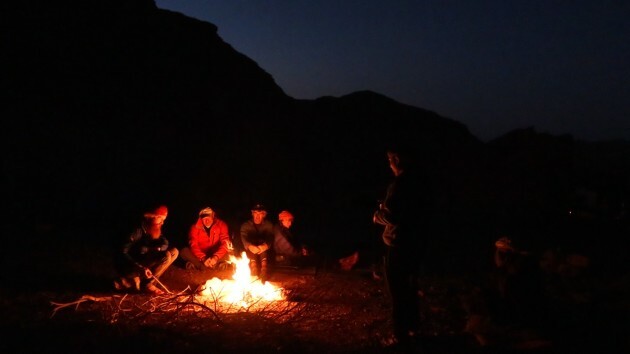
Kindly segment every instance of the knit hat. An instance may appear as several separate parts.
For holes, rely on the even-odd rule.
[[[288,211],[285,210],[281,212],[280,213],[278,217],[279,220],[290,219],[294,219],[293,215]]]
[[[162,205],[151,211],[145,213],[144,216],[146,217],[150,217],[152,218],[160,216],[166,218],[168,214],[168,210],[166,206]]]
[[[214,216],[214,211],[209,207],[204,207],[199,213],[199,217],[202,218],[208,216]]]
[[[495,242],[495,247],[500,250],[505,251],[513,251],[517,250],[513,247],[512,240],[508,237],[504,236],[500,238]]]

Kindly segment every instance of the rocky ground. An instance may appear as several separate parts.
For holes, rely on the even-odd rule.
[[[351,352],[394,352],[399,349],[383,348],[381,341],[390,334],[389,300],[382,281],[374,278],[370,268],[356,267],[349,271],[340,270],[336,260],[325,261],[317,268],[275,271],[270,281],[283,289],[287,300],[278,305],[269,305],[233,313],[218,308],[211,302],[200,304],[195,295],[204,282],[212,277],[229,278],[229,272],[193,272],[174,265],[160,279],[172,293],[156,297],[134,292],[122,293],[112,291],[110,254],[93,245],[69,246],[53,242],[51,247],[29,245],[32,258],[5,257],[0,300],[0,324],[4,338],[0,344],[0,350],[5,353],[53,352],[78,353],[144,352],[149,353],[251,352],[255,348],[260,352],[344,353]],[[475,333],[491,327],[474,323],[470,303],[487,278],[485,274],[426,274],[421,283],[423,325],[420,335],[421,346],[410,348],[411,352],[442,353],[503,353],[628,352],[628,297],[630,280],[625,276],[607,277],[601,274],[584,274],[565,280],[555,288],[565,290],[556,298],[563,311],[552,312],[544,321],[561,325],[545,337],[497,327],[494,335]],[[552,316],[563,315],[562,322]]]

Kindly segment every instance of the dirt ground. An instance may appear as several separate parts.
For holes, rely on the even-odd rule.
[[[389,301],[383,281],[373,278],[371,269],[362,267],[347,271],[339,270],[334,259],[325,261],[319,267],[296,270],[277,270],[269,280],[283,290],[287,300],[234,312],[217,309],[212,302],[200,303],[197,297],[199,286],[212,277],[229,278],[230,272],[193,272],[174,264],[160,279],[172,293],[156,297],[134,292],[122,293],[112,291],[110,255],[92,246],[48,248],[40,245],[31,249],[38,262],[30,262],[24,258],[5,258],[0,299],[0,325],[4,338],[0,344],[2,353],[39,353],[43,352],[86,353],[136,352],[155,353],[201,353],[267,352],[306,353],[395,352],[400,350],[382,347],[381,340],[390,334]],[[439,353],[522,353],[607,352],[628,352],[628,278],[583,278],[570,295],[575,297],[564,314],[571,318],[552,341],[542,345],[534,339],[519,347],[510,342],[483,346],[467,327],[471,318],[465,299],[475,293],[481,276],[466,274],[426,275],[421,282],[419,295],[423,301],[420,345],[406,350],[410,352]]]

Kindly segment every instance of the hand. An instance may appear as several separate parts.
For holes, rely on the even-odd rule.
[[[308,249],[306,247],[302,247],[301,250],[302,257],[303,256],[308,256],[309,254]]]
[[[204,265],[209,268],[214,268],[218,261],[218,257],[214,256],[208,258],[204,261]]]
[[[259,246],[253,245],[249,245],[248,248],[249,251],[255,254],[257,254],[261,253]]]
[[[353,254],[347,257],[343,258],[339,260],[340,265],[343,270],[351,270],[358,261],[359,257],[359,253],[356,250]]]
[[[269,246],[265,243],[263,244],[257,247],[259,247],[259,252],[261,253],[267,251],[269,248]]]
[[[147,279],[149,279],[153,277],[152,271],[148,268],[145,268],[144,270],[144,274]]]

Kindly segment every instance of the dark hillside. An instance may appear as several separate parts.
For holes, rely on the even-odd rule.
[[[9,90],[4,115],[13,124],[5,133],[8,151],[3,162],[7,175],[10,220],[21,220],[35,207],[51,210],[37,222],[57,228],[90,223],[115,228],[116,218],[131,218],[148,204],[158,200],[172,205],[171,225],[185,226],[200,205],[212,204],[236,225],[246,216],[252,201],[263,201],[274,209],[292,207],[315,232],[343,227],[346,234],[368,219],[362,214],[373,206],[389,176],[383,161],[385,143],[392,139],[407,139],[433,152],[477,143],[464,126],[424,110],[403,105],[373,92],[356,93],[340,98],[325,98],[313,101],[297,101],[285,95],[267,72],[219,38],[214,25],[155,8],[151,1],[93,2],[65,1],[9,4],[10,19],[4,53],[10,53],[5,71]],[[351,214],[331,213],[341,209]]]
[[[436,238],[436,259],[461,259],[465,269],[501,234],[517,235],[542,248],[574,240],[571,230],[589,230],[574,226],[573,220],[603,223],[614,219],[615,230],[627,230],[628,176],[628,143],[582,143],[569,137],[540,134],[531,129],[517,130],[484,145],[461,123],[422,108],[405,105],[375,92],[361,91],[338,97],[324,97],[314,100],[296,100],[286,95],[266,71],[218,37],[216,26],[159,8],[150,0],[102,1],[28,1],[4,4],[5,30],[2,52],[7,54],[3,72],[3,118],[10,123],[3,131],[3,166],[8,228],[29,228],[33,233],[97,227],[123,233],[146,206],[158,201],[171,206],[168,225],[174,238],[180,241],[199,207],[212,204],[234,230],[248,215],[249,206],[256,201],[266,203],[272,214],[289,207],[299,216],[296,225],[315,244],[335,246],[338,253],[374,246],[380,230],[371,223],[371,215],[390,177],[384,149],[392,140],[413,146],[438,195],[442,226]],[[46,210],[33,220],[33,211]],[[574,248],[588,249],[589,241]]]

